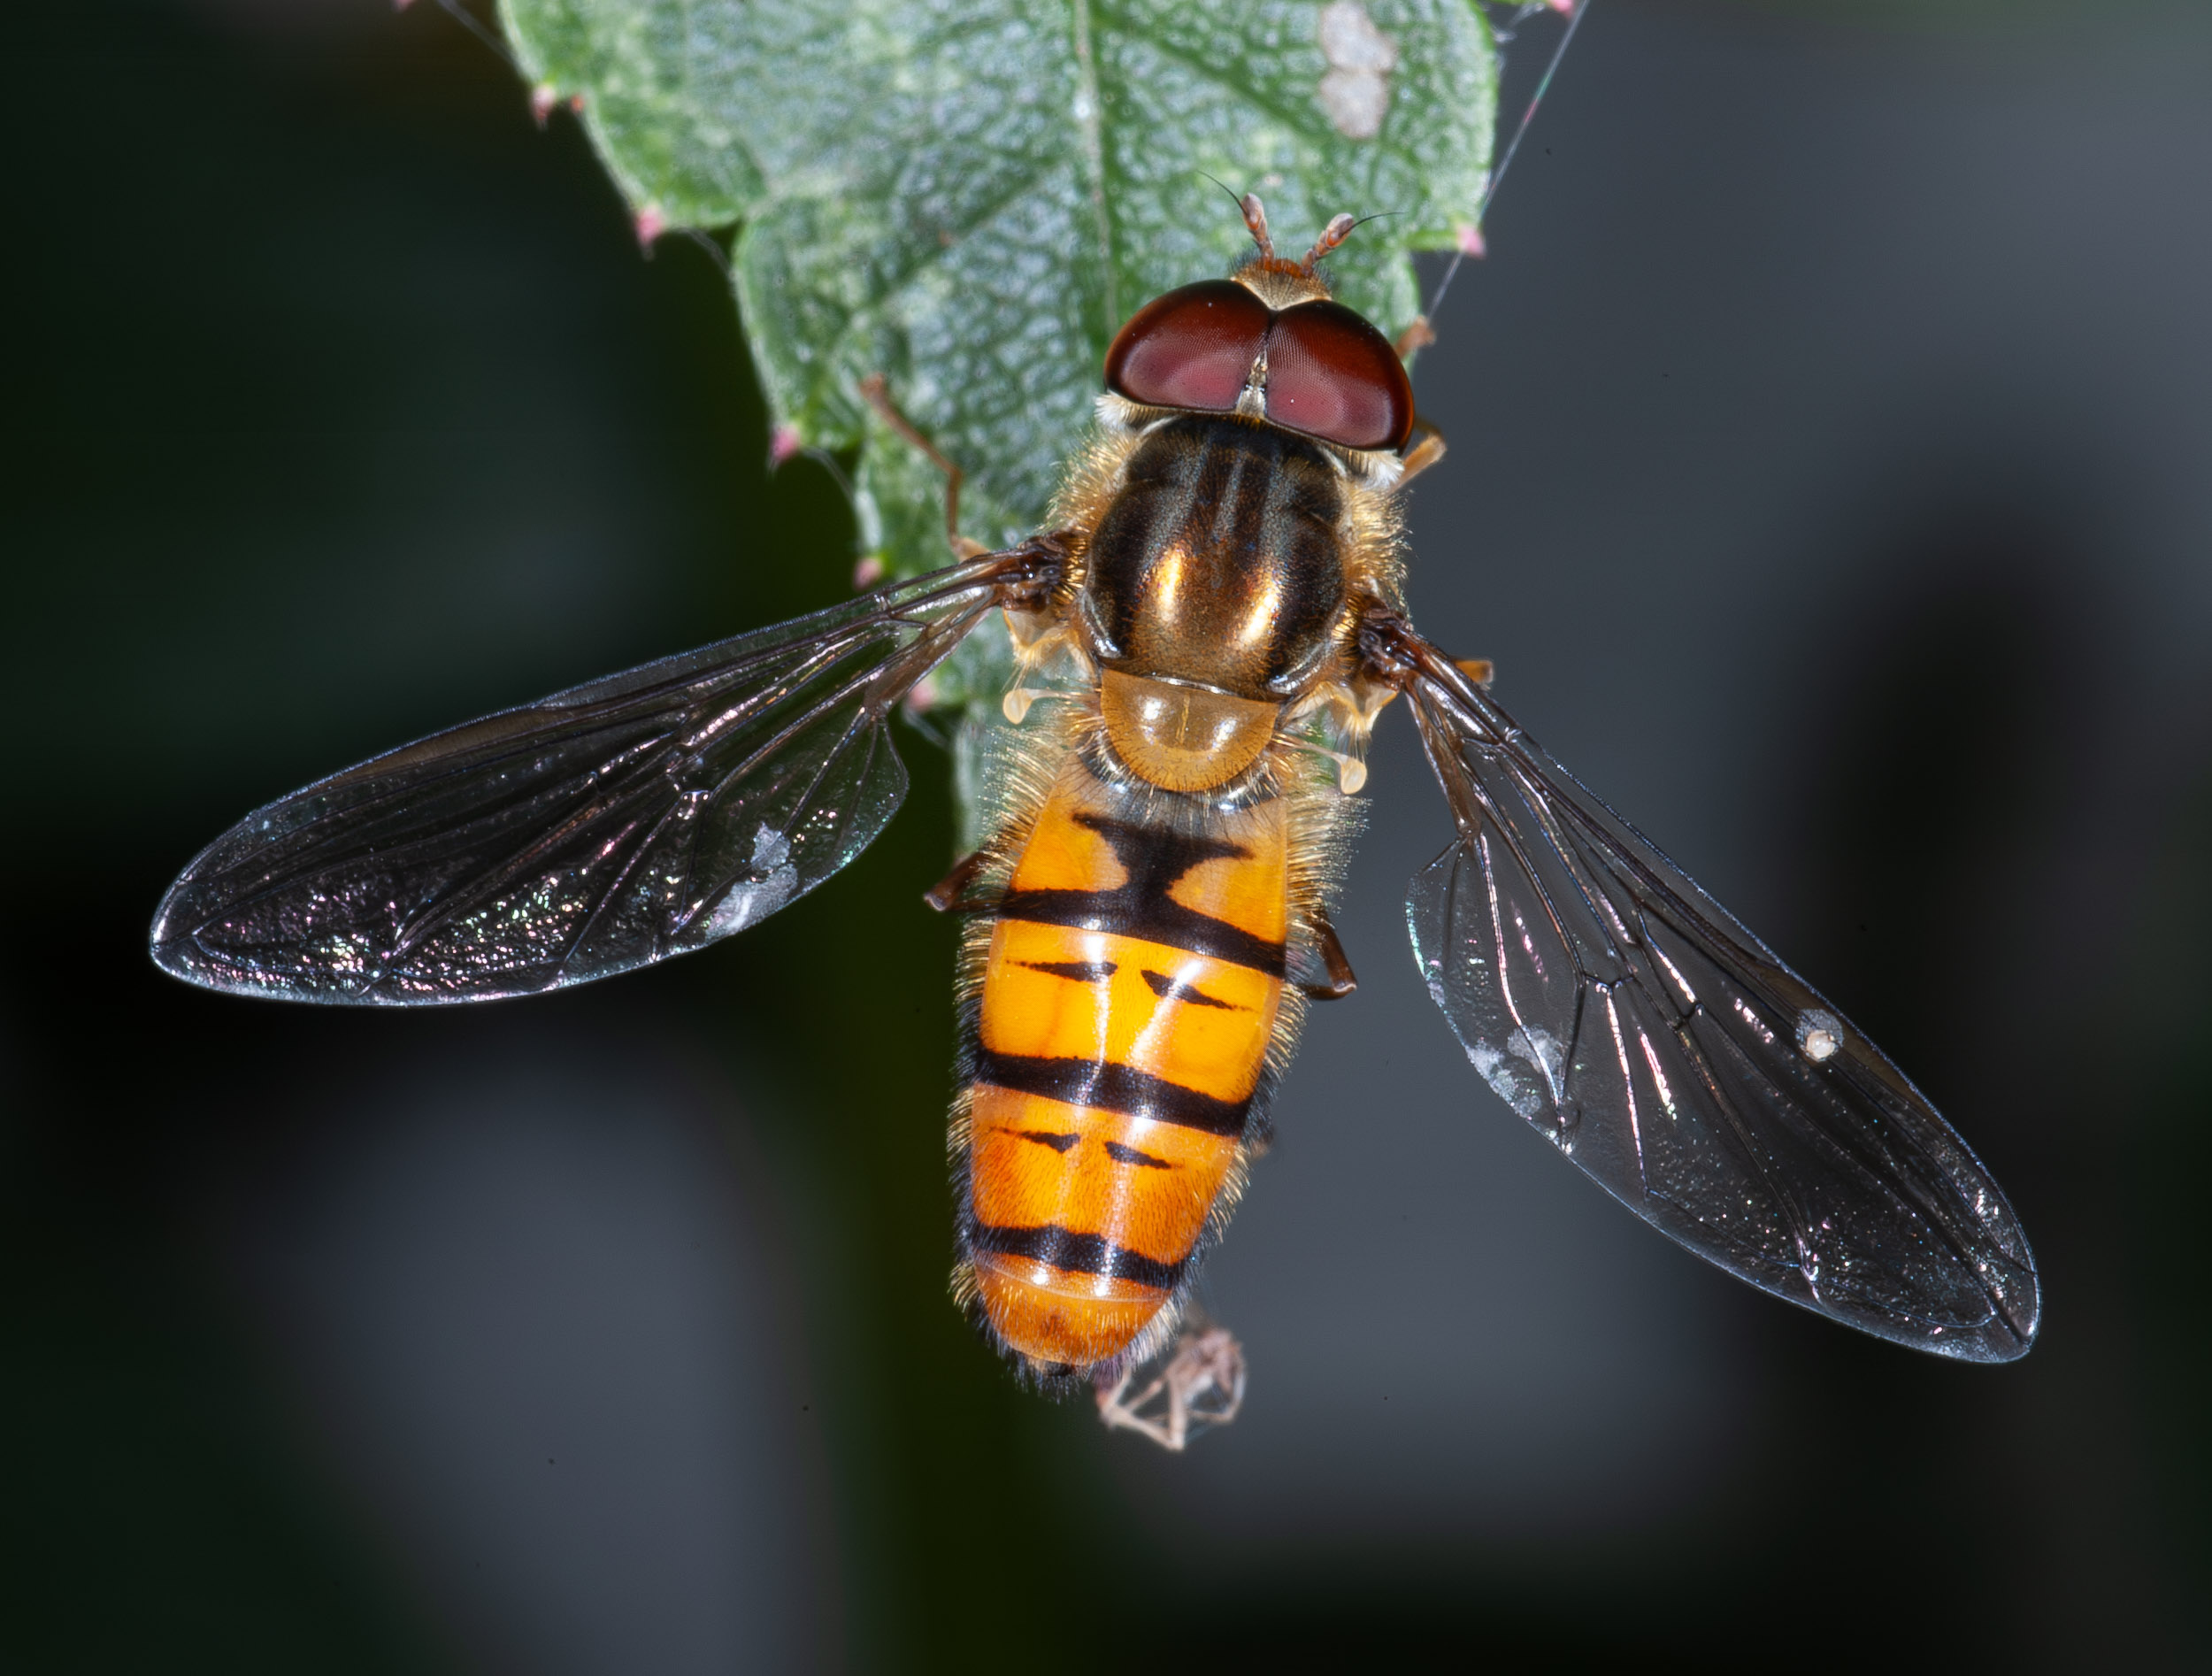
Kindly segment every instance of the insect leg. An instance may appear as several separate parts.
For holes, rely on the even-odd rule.
[[[1228,1424],[1236,1418],[1246,1390],[1247,1372],[1242,1347],[1225,1328],[1194,1324],[1186,1327],[1166,1363],[1139,1386],[1145,1366],[1124,1368],[1109,1386],[1102,1379],[1094,1381],[1094,1395],[1101,1418],[1107,1428],[1133,1430],[1171,1452],[1181,1452],[1192,1438],[1211,1426]]]
[[[1401,471],[1394,488],[1401,490],[1417,476],[1442,459],[1447,450],[1440,433],[1425,420],[1417,419],[1417,425],[1426,427],[1427,432],[1402,459]]]
[[[1310,999],[1319,1002],[1343,998],[1355,991],[1358,980],[1326,912],[1317,909],[1311,918],[1317,949],[1325,976],[1301,975],[1295,980],[1297,986]]]
[[[1412,322],[1394,340],[1394,350],[1402,361],[1409,361],[1411,356],[1420,350],[1432,345],[1438,339],[1427,316],[1424,314],[1416,316]]]
[[[882,373],[872,373],[860,381],[859,391],[887,423],[904,440],[918,449],[947,477],[945,505],[948,542],[956,557],[964,559],[980,557],[992,550],[958,533],[959,500],[964,474],[961,469],[939,450],[904,416],[888,396],[887,381]]]
[[[924,901],[938,912],[978,912],[991,904],[973,893],[974,882],[989,859],[985,852],[978,850],[958,861],[943,879],[924,894]]]

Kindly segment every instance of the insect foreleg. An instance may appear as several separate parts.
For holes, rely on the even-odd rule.
[[[1431,428],[1404,457],[1393,489],[1402,490],[1416,477],[1441,460],[1447,450],[1441,433]]]

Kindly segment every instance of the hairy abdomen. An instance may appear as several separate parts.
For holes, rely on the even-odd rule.
[[[1096,772],[1082,750],[1069,752],[995,912],[970,1043],[964,1250],[982,1312],[1006,1344],[1040,1365],[1086,1367],[1125,1351],[1172,1297],[1224,1190],[1233,1183],[1282,1005],[1288,914],[1286,800],[1271,794],[1235,807]]]

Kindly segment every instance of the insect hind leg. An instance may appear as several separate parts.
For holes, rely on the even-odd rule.
[[[1316,910],[1311,915],[1314,937],[1312,957],[1301,965],[1292,979],[1298,988],[1310,999],[1318,1002],[1346,998],[1356,989],[1357,980],[1338,935],[1325,911]]]
[[[978,880],[992,859],[987,851],[979,850],[960,859],[941,880],[924,893],[923,901],[938,912],[973,913],[985,911],[995,904],[995,895],[978,889]]]

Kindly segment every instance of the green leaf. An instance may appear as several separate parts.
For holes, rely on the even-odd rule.
[[[1377,214],[1329,264],[1337,295],[1394,334],[1418,311],[1411,252],[1449,247],[1475,218],[1488,170],[1496,90],[1496,54],[1476,0],[500,0],[503,26],[541,98],[580,96],[583,119],[642,226],[736,227],[737,296],[772,410],[787,438],[830,450],[859,450],[855,481],[864,543],[897,576],[944,564],[943,478],[866,405],[859,384],[879,373],[902,413],[965,472],[963,533],[998,546],[1041,525],[1061,470],[1088,427],[1104,351],[1123,319],[1162,290],[1228,270],[1250,247],[1233,205],[1206,177],[1262,194],[1285,249],[1301,249],[1336,211]],[[941,692],[980,705],[997,673],[980,648],[944,673]]]

